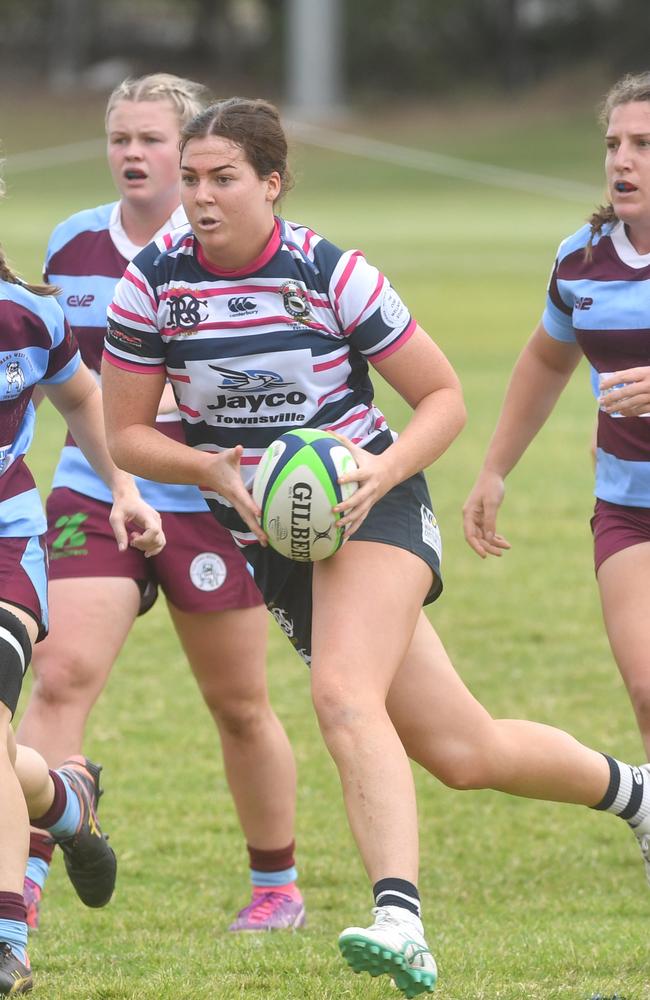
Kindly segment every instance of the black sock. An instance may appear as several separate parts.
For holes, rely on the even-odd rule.
[[[634,829],[650,814],[650,772],[645,768],[632,766],[605,755],[610,769],[610,779],[609,786],[602,800],[593,809],[611,812],[623,819]]]
[[[373,892],[376,906],[397,906],[407,910],[416,916],[420,918],[420,897],[416,886],[411,882],[398,878],[383,878],[373,885]]]

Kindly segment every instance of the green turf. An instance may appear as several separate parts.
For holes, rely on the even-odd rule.
[[[580,369],[553,417],[510,481],[500,526],[514,545],[505,559],[482,564],[461,539],[460,510],[495,419],[513,359],[539,317],[556,243],[580,224],[592,205],[521,194],[299,147],[295,149],[298,185],[283,207],[287,217],[308,222],[342,245],[358,246],[391,277],[421,323],[448,352],[464,383],[470,420],[461,438],[429,474],[445,540],[445,593],[430,614],[468,684],[495,714],[558,723],[592,744],[638,761],[641,749],[628,704],[604,637],[592,571],[588,520],[592,503],[589,445],[594,413],[586,371]],[[58,858],[48,885],[41,930],[30,946],[41,1000],[176,1000],[180,997],[215,1000],[376,1000],[395,996],[388,983],[351,975],[337,954],[336,935],[348,923],[365,922],[372,900],[346,824],[333,765],[322,746],[312,714],[304,667],[274,626],[270,639],[269,666],[273,700],[291,736],[299,764],[298,840],[301,881],[309,907],[309,928],[300,934],[232,939],[223,929],[247,897],[244,847],[228,796],[213,730],[172,633],[162,601],[137,624],[90,724],[87,751],[105,764],[104,821],[120,858],[119,888],[106,912],[89,912],[77,903]],[[633,840],[621,822],[580,809],[518,800],[493,793],[454,793],[418,771],[422,851],[421,889],[429,938],[441,970],[436,994],[443,1000],[586,1000],[594,994],[649,999],[646,918],[650,901]],[[583,114],[559,102],[553,113],[467,109],[448,115],[422,113],[345,124],[375,137],[597,185],[600,178],[600,142],[588,108]],[[0,209],[2,241],[27,278],[37,277],[49,228],[68,213],[113,197],[101,159],[89,163],[8,174],[9,198]],[[21,115],[0,118],[5,154],[98,135],[101,111],[89,105],[55,123],[32,100]],[[44,408],[32,462],[44,489],[62,436],[59,422]],[[380,387],[379,398],[397,428],[406,418],[404,405]]]

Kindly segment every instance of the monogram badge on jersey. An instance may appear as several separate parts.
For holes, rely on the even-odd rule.
[[[298,320],[304,321],[310,316],[311,310],[306,289],[296,281],[291,280],[284,283],[280,289],[285,310],[290,316]]]
[[[196,332],[198,325],[206,319],[208,314],[207,300],[198,298],[193,292],[187,289],[175,289],[167,301],[169,316],[165,326],[180,330],[184,336],[188,336]]]

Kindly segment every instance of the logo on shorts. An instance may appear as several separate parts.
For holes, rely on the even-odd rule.
[[[292,619],[288,617],[284,610],[276,606],[272,607],[269,607],[270,612],[282,630],[288,638],[292,638],[294,634],[294,627]]]
[[[50,551],[51,560],[68,556],[85,556],[89,553],[85,547],[87,539],[86,533],[78,529],[87,520],[88,515],[80,512],[72,515],[62,515],[55,523],[55,528],[60,529],[58,534],[51,544]]]
[[[269,603],[268,609],[284,633],[290,641],[298,653],[308,666],[311,664],[311,656],[305,649],[298,646],[298,637],[293,633],[295,632],[293,619],[289,617],[284,610]]]
[[[197,589],[207,592],[219,589],[225,581],[227,576],[227,569],[224,560],[217,553],[205,552],[196,556],[191,563],[189,571],[190,579]]]
[[[440,561],[442,557],[442,545],[441,536],[436,517],[429,508],[422,504],[421,507],[422,532],[422,539],[424,543],[434,549]]]

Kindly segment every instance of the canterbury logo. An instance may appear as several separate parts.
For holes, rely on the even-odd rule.
[[[256,311],[257,307],[255,300],[252,298],[243,296],[241,297],[235,297],[228,300],[228,308],[231,313],[238,314],[244,314]]]

